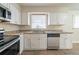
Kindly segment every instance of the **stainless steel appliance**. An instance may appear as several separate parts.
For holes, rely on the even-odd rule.
[[[0,55],[17,55],[19,53],[20,49],[20,40],[19,35],[4,35],[4,39],[2,40],[5,40],[0,43]]]
[[[0,28],[0,42],[2,42],[4,37],[4,32],[5,32],[3,28]]]
[[[4,51],[0,52],[0,55],[17,55],[19,53],[20,49],[20,41],[21,40],[17,39],[13,41],[12,41],[9,43],[3,46],[4,48],[5,49],[1,49]]]
[[[48,33],[47,36],[47,48],[50,49],[59,49],[59,45],[60,33]]]
[[[5,9],[1,7],[0,8],[0,19],[6,18],[6,9]]]
[[[0,4],[0,21],[3,22],[9,22],[11,18],[11,11],[9,9],[5,8]]]
[[[6,19],[11,19],[11,11],[6,10]]]

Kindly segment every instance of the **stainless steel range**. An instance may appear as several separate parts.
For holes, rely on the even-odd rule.
[[[3,28],[0,28],[0,44],[3,40],[4,36],[4,32],[5,32]]]

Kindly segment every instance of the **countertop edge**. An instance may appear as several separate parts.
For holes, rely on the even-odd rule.
[[[17,30],[15,31],[6,31],[5,34],[14,34],[12,35],[17,34],[15,35],[23,33],[24,34],[44,34],[51,33],[55,33],[66,34],[72,34],[74,32],[52,32],[40,33],[32,33],[28,31],[26,31],[20,30],[22,31]]]

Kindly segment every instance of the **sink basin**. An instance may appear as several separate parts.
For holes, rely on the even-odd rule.
[[[45,31],[43,30],[37,29],[39,30],[32,30],[32,33],[45,33]]]

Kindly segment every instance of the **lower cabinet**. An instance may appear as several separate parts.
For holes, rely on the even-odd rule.
[[[31,49],[34,50],[39,50],[41,46],[40,45],[40,38],[34,38],[32,39],[31,37]]]
[[[47,49],[47,35],[45,34],[24,34],[24,40],[25,38],[24,45],[24,50],[40,50]]]
[[[60,34],[60,49],[72,49],[72,34]]]
[[[47,49],[47,35],[45,35],[45,37],[40,39],[40,48],[43,49]]]
[[[24,46],[23,41],[24,43],[24,38],[23,34],[20,34],[20,39],[19,37],[20,41],[20,49],[19,54],[21,54],[23,52],[24,48],[23,44]]]

